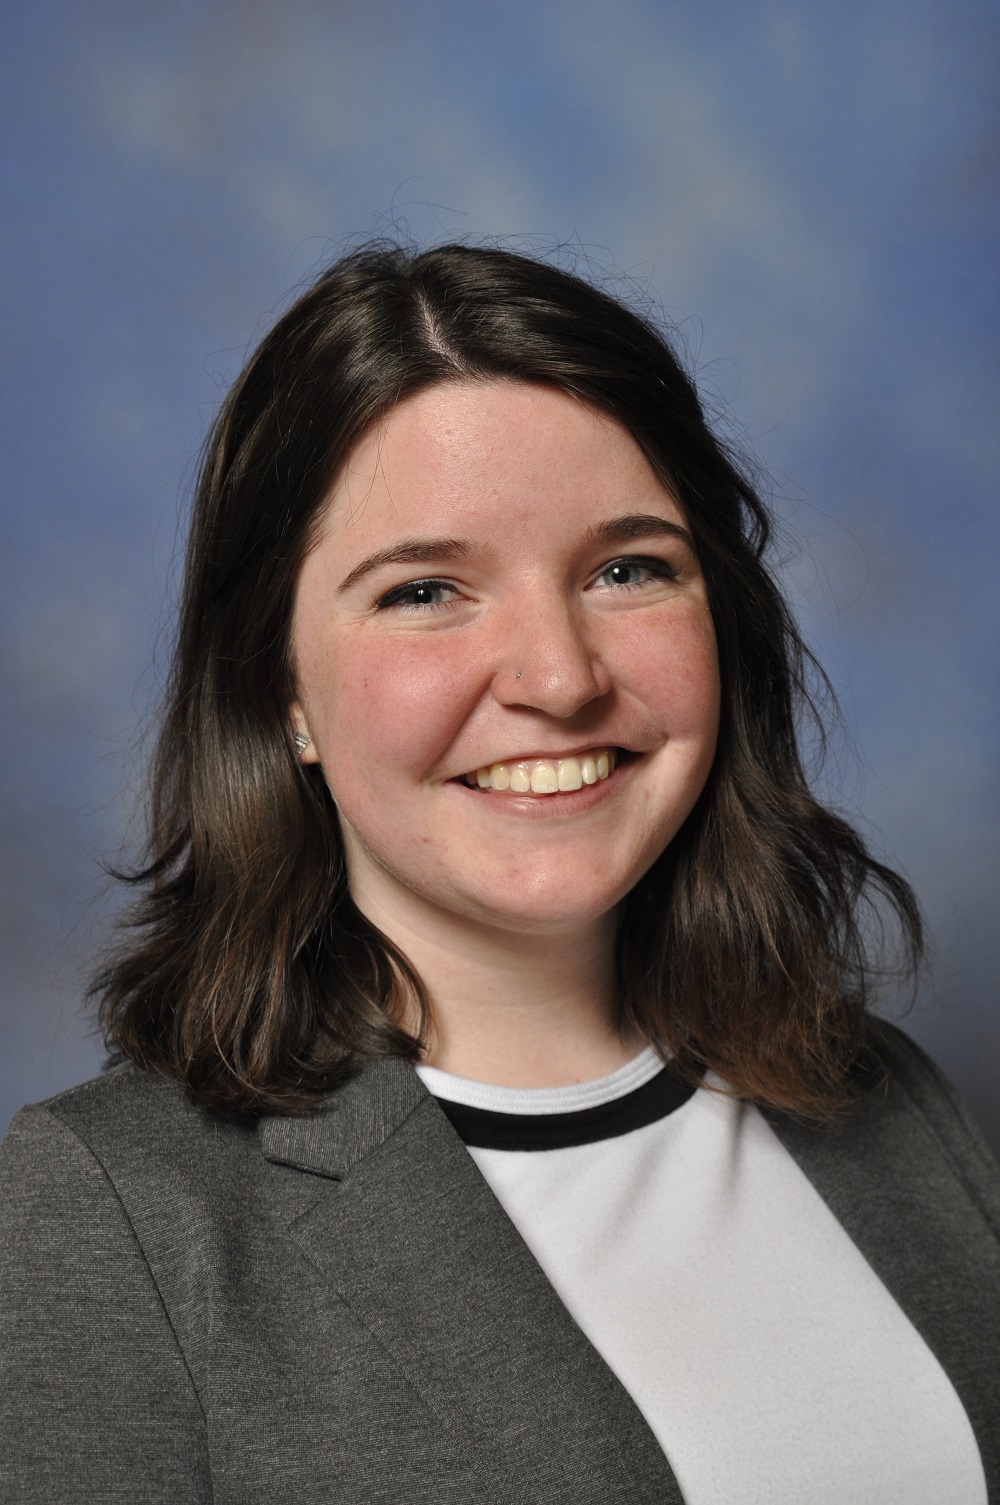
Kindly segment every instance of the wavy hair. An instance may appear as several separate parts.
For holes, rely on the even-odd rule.
[[[895,912],[908,966],[920,955],[920,915],[907,882],[874,859],[855,830],[811,793],[798,741],[813,663],[766,561],[772,525],[752,482],[707,424],[693,383],[656,325],[607,293],[549,264],[498,249],[449,244],[421,253],[376,243],[340,259],[279,319],[249,360],[221,408],[205,445],[190,528],[176,648],[152,770],[147,850],[139,867],[123,875],[136,891],[118,943],[91,987],[111,1053],[180,1080],[195,1100],[216,1111],[244,1115],[305,1110],[367,1057],[419,1054],[428,1011],[422,983],[402,953],[357,910],[349,893],[336,812],[318,767],[302,768],[295,754],[287,709],[295,693],[289,641],[295,581],[333,481],[357,440],[400,400],[434,384],[460,379],[511,379],[553,385],[613,416],[629,431],[685,513],[704,572],[718,643],[723,700],[718,748],[707,786],[680,833],[624,901],[616,951],[620,1021],[651,1040],[688,1076],[712,1067],[741,1097],[783,1109],[822,1116],[847,1099],[878,967],[870,916]]]

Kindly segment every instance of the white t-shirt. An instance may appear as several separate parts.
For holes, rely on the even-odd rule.
[[[619,1071],[598,1081],[552,1089],[511,1089],[462,1079],[426,1066],[417,1071],[462,1136],[482,1173],[574,1319],[632,1396],[667,1456],[689,1505],[988,1505],[981,1459],[967,1415],[942,1366],[756,1108],[707,1089],[678,1085],[650,1047]]]

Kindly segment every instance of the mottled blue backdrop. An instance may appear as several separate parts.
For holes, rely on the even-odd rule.
[[[920,889],[934,937],[934,969],[909,1024],[958,1082],[999,1147],[1000,1016],[996,1005],[998,712],[997,471],[997,8],[979,0],[664,0],[358,3],[246,0],[131,4],[9,0],[1,25],[3,207],[2,859],[0,1130],[16,1107],[93,1073],[100,1058],[79,999],[112,906],[95,859],[117,856],[133,830],[144,752],[138,736],[161,681],[189,484],[203,431],[251,342],[298,284],[353,236],[398,228],[422,241],[495,235],[532,250],[578,249],[601,275],[624,275],[672,319],[722,421],[770,472],[786,530],[784,567],[802,619],[843,700],[847,730],[831,772],[838,797]]]

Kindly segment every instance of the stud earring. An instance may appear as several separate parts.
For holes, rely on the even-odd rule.
[[[299,732],[294,735],[294,744],[297,755],[301,756],[307,746],[309,746],[312,740],[310,736],[303,732]]]

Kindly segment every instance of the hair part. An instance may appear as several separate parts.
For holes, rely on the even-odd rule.
[[[749,480],[707,425],[693,384],[657,327],[606,293],[551,265],[496,249],[450,245],[419,253],[373,244],[339,260],[277,321],[234,384],[207,439],[196,489],[174,659],[152,771],[148,844],[142,865],[124,877],[137,891],[118,946],[91,986],[112,1054],[177,1079],[204,1106],[229,1114],[303,1111],[367,1057],[420,1055],[429,1015],[423,985],[403,954],[355,907],[350,895],[336,811],[318,766],[303,768],[295,755],[287,709],[295,694],[289,635],[296,581],[335,478],[359,439],[403,398],[446,381],[511,379],[552,385],[621,421],[678,501],[696,540],[718,641],[723,706],[718,748],[708,784],[680,833],[624,901],[616,948],[620,1023],[655,1042],[683,1075],[714,1069],[735,1093],[762,1104],[822,1116],[844,1102],[865,1041],[865,1016],[880,975],[870,916],[895,918],[907,971],[920,957],[921,929],[916,900],[904,879],[871,857],[858,833],[811,794],[797,741],[813,663],[766,562],[770,517]]]

